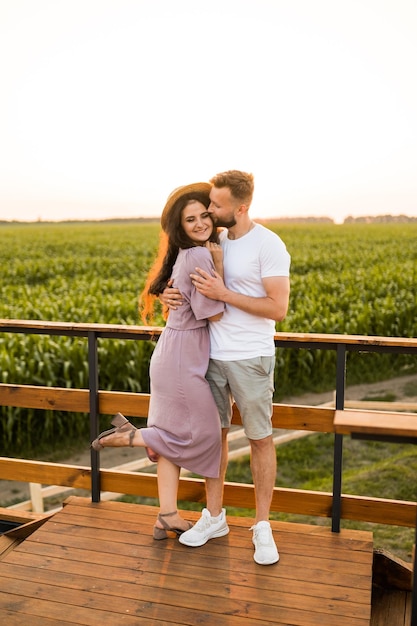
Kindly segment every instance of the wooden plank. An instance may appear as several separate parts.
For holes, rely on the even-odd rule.
[[[51,619],[46,616],[39,617],[32,614],[27,616],[26,618],[20,613],[10,610],[2,610],[0,607],[0,623],[9,626],[25,626],[26,624],[30,624],[30,626],[67,626],[75,623],[67,620],[63,615],[59,620]],[[67,619],[72,619],[69,615]]]
[[[86,389],[78,389],[56,388],[40,386],[22,385],[15,385],[0,383],[0,405],[48,410],[55,410],[79,412],[89,412],[89,391]]]
[[[334,431],[333,424],[335,409],[330,407],[320,407],[304,405],[290,405],[278,403],[273,403],[272,426],[277,429],[300,430],[306,430],[318,432],[327,432],[329,433]],[[233,404],[232,424],[237,425],[242,425],[241,417],[235,404]]]
[[[355,541],[354,547],[352,548],[352,535],[343,533],[331,533],[328,528],[322,528],[322,534],[307,532],[305,538],[303,534],[304,525],[296,525],[297,529],[294,533],[290,527],[287,531],[282,523],[271,521],[272,527],[280,532],[284,532],[287,546],[291,546],[291,552],[295,555],[306,554],[310,557],[317,557],[324,560],[333,557],[336,547],[338,552],[338,560],[350,561],[354,558],[359,568],[365,561],[368,565],[369,551],[373,549],[370,533],[358,536],[354,535]],[[69,510],[65,509],[65,516],[56,514],[54,518],[55,526],[55,532],[60,532],[59,525],[62,520],[66,525],[70,523],[77,527],[84,526],[105,529],[116,519],[117,515],[110,510],[104,514],[104,510],[100,510],[99,517],[91,505],[87,510],[72,506]],[[124,531],[137,532],[138,519],[130,511],[124,513]],[[229,524],[248,530],[253,521],[249,518],[244,518],[232,516]],[[155,520],[155,510],[144,524],[144,515],[142,514],[139,522],[149,536],[152,532],[152,526]],[[233,545],[239,548],[247,546],[246,536],[241,542],[243,534],[238,535]],[[193,512],[185,512],[184,516],[188,519],[196,520],[200,514]],[[356,551],[352,558],[352,549]]]
[[[22,524],[42,518],[46,515],[32,512],[30,512],[13,510],[9,508],[4,507],[0,507],[0,519],[5,521],[16,522]]]
[[[273,406],[273,427],[294,430],[307,430],[319,432],[333,432],[334,408],[309,406],[305,405],[288,405],[275,403]]]
[[[341,508],[341,515],[343,519],[347,519],[359,521],[366,521],[374,523],[389,524],[413,528],[416,523],[417,503],[409,501],[389,500],[359,496],[352,496],[344,494],[342,497]]]
[[[404,591],[412,591],[413,571],[412,564],[405,562],[398,557],[387,551],[379,549],[374,551],[373,570],[373,583],[386,589],[398,589]]]
[[[49,615],[55,613],[54,608],[58,602],[62,610],[66,609],[72,618],[76,611],[85,619],[91,619],[93,624],[103,623],[103,614],[112,615],[113,624],[124,615],[129,614],[138,616],[142,619],[170,620],[175,624],[192,624],[201,623],[224,626],[238,626],[249,619],[249,623],[254,625],[289,624],[304,626],[320,626],[320,624],[344,626],[368,626],[369,618],[362,607],[355,608],[354,603],[343,603],[334,599],[328,602],[310,597],[308,604],[301,603],[305,596],[288,597],[288,607],[285,603],[273,605],[274,596],[279,595],[284,600],[287,596],[281,592],[268,594],[268,603],[263,603],[259,592],[241,587],[241,594],[234,594],[234,599],[209,596],[199,592],[205,588],[201,582],[201,589],[193,587],[192,594],[188,583],[188,588],[177,591],[148,584],[148,580],[142,584],[117,583],[96,579],[90,574],[87,578],[56,576],[54,582],[54,599],[49,601],[50,585],[38,581],[18,580],[11,577],[0,577],[0,587],[3,593],[19,595],[21,604],[37,608],[42,600],[47,601],[48,608],[43,612]],[[326,608],[327,612],[317,611],[315,605]],[[342,607],[350,606],[346,614],[341,614]],[[173,576],[165,576],[164,581],[171,580]],[[91,609],[99,611],[99,615],[92,614]],[[2,594],[0,594],[0,607],[2,604]],[[9,608],[11,603],[7,602],[5,608]]]
[[[89,467],[58,464],[0,457],[0,477],[25,482],[36,482],[44,484],[57,484],[69,487],[90,490],[91,486],[91,471]],[[414,528],[417,512],[417,504],[413,502],[390,500],[343,494],[342,499],[342,518],[347,519],[397,525]],[[280,488],[274,488],[271,510],[306,515],[325,517],[331,517],[332,493]],[[136,495],[147,497],[157,497],[157,480],[154,474],[127,472],[108,469],[101,469],[101,487],[103,491]],[[224,505],[254,509],[255,505],[253,485],[227,482],[224,491]],[[205,503],[205,495],[204,481],[200,479],[181,477],[179,487],[179,499],[188,501]]]
[[[109,573],[109,556],[105,550],[98,552],[91,550],[91,539],[82,537],[79,533],[70,537],[74,543],[68,542],[68,535],[58,535],[55,539],[56,544],[51,543],[45,535],[39,537],[38,543],[32,542],[27,544],[25,553],[19,553],[14,556],[13,565],[16,569],[13,575],[20,576],[30,575],[24,568],[41,566],[43,575],[47,577],[49,571],[78,575],[90,575],[92,562],[97,566],[97,578],[105,578]],[[305,573],[302,587],[303,595],[315,597],[321,595],[329,599],[336,598],[365,603],[369,600],[369,590],[363,587],[363,575],[349,576],[347,580],[339,574],[329,581],[328,570],[316,568],[317,578],[309,579]],[[256,586],[258,578],[244,573],[238,570],[217,569],[219,558],[208,557],[210,566],[216,567],[216,578],[204,582],[204,591],[211,594],[224,594],[228,584],[243,585],[248,588]],[[111,568],[113,579],[122,582],[136,582],[138,558],[132,555],[132,549],[128,551],[111,555]],[[269,578],[262,583],[265,591],[277,591],[277,584],[281,593],[300,593],[300,577],[296,565],[292,564],[285,572]],[[164,584],[166,589],[168,584],[174,589],[192,585],[207,574],[207,568],[202,564],[198,566],[190,563]],[[152,550],[140,547],[140,559],[146,559],[146,577],[148,585],[157,585],[159,581],[160,559],[152,558]],[[175,555],[170,558],[172,565],[182,562]],[[71,558],[64,558],[63,546],[66,551],[71,550]],[[288,549],[280,546],[281,552]],[[8,573],[12,576],[12,570],[8,569]],[[351,581],[353,586],[348,586]]]
[[[172,626],[172,620],[156,619],[155,615],[156,609],[152,602],[148,603],[143,601],[129,601],[119,597],[108,597],[98,593],[94,594],[84,593],[78,591],[55,593],[52,600],[49,596],[51,589],[47,586],[38,588],[35,583],[27,583],[20,588],[17,584],[13,585],[13,581],[6,581],[6,590],[0,590],[0,610],[12,611],[17,606],[16,617],[21,616],[20,626],[24,624],[33,624],[32,619],[49,619],[55,624],[59,625],[67,623],[72,625],[113,626],[119,623],[125,626],[153,626]],[[192,621],[196,617],[195,612],[191,617],[187,614],[188,621],[178,622],[188,626],[197,623]],[[86,606],[78,606],[77,602],[83,602]],[[266,623],[260,626],[271,626]],[[176,614],[173,610],[174,621]],[[71,620],[66,622],[65,617]]]
[[[335,411],[334,424],[334,429],[336,433],[341,434],[364,433],[362,434],[379,435],[401,437],[417,437],[417,414],[410,413],[367,411],[348,409]]]
[[[410,413],[417,412],[417,403],[415,402],[384,401],[364,400],[345,400],[343,409],[371,410],[389,412],[406,412]]]
[[[49,463],[38,461],[30,461],[19,459],[12,459],[5,457],[0,457],[0,478],[25,482],[31,482],[45,484],[58,484],[70,487],[90,490],[91,485],[91,467]]]
[[[196,549],[189,549],[175,541],[154,542],[151,529],[156,517],[156,508],[115,502],[91,504],[88,499],[71,497],[63,508],[0,563],[0,610],[6,612],[15,607],[31,622],[30,616],[58,619],[60,611],[70,616],[73,624],[138,624],[185,624],[204,623],[211,626],[239,626],[246,623],[256,626],[286,625],[315,626],[364,626],[369,624],[370,608],[370,582],[372,566],[372,534],[359,530],[357,546],[354,530],[336,534],[323,527],[272,522],[281,554],[280,564],[268,567],[258,566],[253,560],[253,548],[249,531],[251,520],[244,518],[230,518],[231,534]],[[185,516],[196,519],[198,512],[184,512]],[[302,549],[297,541],[297,536],[302,537]]]
[[[53,514],[46,514],[36,519],[32,520],[15,528],[5,532],[4,535],[10,537],[14,539],[18,539],[21,541],[27,537],[38,528],[45,523],[48,518]]]
[[[395,337],[385,337],[362,335],[328,334],[293,333],[279,332],[274,335],[275,342],[285,343],[290,342],[295,342],[299,343],[301,348],[303,343],[307,343],[319,345],[322,344],[331,344],[338,345],[342,344],[360,346],[366,347],[367,346],[377,345],[387,347],[404,347],[412,351],[417,348],[417,338]]]
[[[338,575],[338,583],[326,580],[324,574],[330,570],[324,566],[314,568],[308,567],[302,578],[302,587],[294,565],[290,568],[285,545],[281,548],[284,565],[288,571],[279,576],[273,574],[259,582],[259,577],[249,571],[257,568],[252,563],[252,550],[233,550],[224,561],[218,557],[208,556],[207,567],[197,567],[193,564],[200,555],[193,554],[189,557],[191,561],[184,566],[184,550],[170,549],[169,561],[172,572],[164,583],[164,589],[176,594],[192,586],[195,593],[216,598],[242,600],[246,594],[255,593],[260,583],[263,590],[268,592],[268,603],[291,607],[308,603],[310,610],[330,612],[329,603],[336,602],[338,609],[353,615],[363,612],[361,606],[369,601],[369,588],[364,587],[369,581],[369,567],[360,577],[357,573],[352,579],[359,581],[361,588],[350,586],[349,565],[347,581]],[[13,557],[13,563],[6,563],[4,572],[7,577],[48,582],[53,578],[56,584],[64,587],[68,585],[68,577],[72,573],[80,578],[75,584],[88,589],[88,581],[81,578],[91,576],[93,562],[95,566],[95,578],[105,582],[109,579],[135,585],[144,575],[138,575],[138,564],[146,570],[146,585],[156,587],[160,584],[161,558],[166,555],[167,545],[163,547],[164,552],[159,551],[159,556],[149,547],[140,549],[140,560],[129,557],[133,550],[122,558],[119,554],[109,553],[106,558],[97,559],[97,551],[92,550],[92,541],[85,538],[84,545],[76,534],[78,549],[70,560],[48,549],[48,544],[41,544],[39,552],[44,548],[45,554],[36,553],[33,544],[31,553],[16,553]],[[106,545],[112,543],[109,534],[104,531],[99,533],[104,553],[108,552]],[[207,580],[207,568],[215,565],[216,576]],[[308,575],[317,571],[322,580],[312,582]],[[245,576],[230,573],[237,570],[238,565]],[[348,609],[342,605],[346,602],[352,603]],[[245,555],[245,560],[239,559],[239,552]],[[209,598],[205,597],[200,602],[209,602]],[[222,541],[222,550],[228,544]],[[280,597],[285,592],[288,598]],[[229,592],[233,585],[233,595]],[[117,541],[113,547],[120,546]],[[219,567],[224,562],[224,568]]]
[[[157,336],[164,330],[160,327],[150,326],[126,325],[105,324],[91,323],[79,323],[54,321],[32,320],[8,319],[0,319],[0,331],[15,332],[32,329],[38,332],[43,330],[46,335],[50,329],[51,334],[63,333],[62,335],[74,333],[81,335],[87,336],[90,331],[97,333],[109,335],[114,334],[126,333],[134,335],[147,337],[150,334]]]
[[[400,435],[403,424],[415,431],[416,414],[399,412],[356,411],[352,409],[335,412],[335,408],[274,403],[272,419],[273,428],[293,430],[307,430],[315,432],[336,432],[342,434],[350,434],[353,424],[361,429],[356,432],[369,432],[366,428],[377,428],[376,421],[389,427],[393,426],[392,420],[394,415],[396,428]],[[37,409],[82,412],[89,413],[89,391],[85,389],[54,388],[42,386],[0,384],[0,406],[24,407]],[[99,412],[104,415],[112,415],[119,411],[129,417],[146,418],[148,414],[150,394],[108,391],[98,391]],[[233,405],[232,425],[243,425],[237,406]]]
[[[98,391],[99,412],[102,414],[109,414],[113,415],[119,411],[128,417],[136,417],[147,418],[148,414],[150,395],[143,393],[113,392],[114,391]]]
[[[9,406],[39,409],[89,413],[89,389],[74,389],[27,385],[15,385],[0,383],[0,406]],[[334,408],[299,405],[301,406],[273,403],[272,423],[274,428],[294,430],[307,430],[319,432],[333,432]],[[150,394],[109,391],[98,391],[99,412],[104,415],[111,415],[120,411],[128,417],[148,418]],[[242,425],[241,417],[235,403],[233,409],[232,423],[236,425]]]
[[[163,328],[154,326],[124,325],[89,323],[57,322],[37,320],[0,319],[0,331],[15,332],[23,331],[32,329],[38,332],[43,331],[47,334],[49,329],[53,333],[62,332],[62,334],[75,332],[81,335],[87,335],[90,330],[103,336],[116,336],[120,334],[135,335],[139,338],[146,337],[150,334],[156,337],[162,332]],[[331,343],[337,345],[342,344],[362,346],[375,345],[390,347],[405,347],[411,351],[417,348],[417,338],[395,337],[386,337],[361,335],[297,333],[277,332],[274,336],[275,341],[281,343],[291,342],[317,344],[327,344]]]
[[[43,524],[50,515],[46,514],[39,514],[27,512],[15,511],[2,507],[0,507],[0,520],[17,523],[20,525],[7,531],[6,531],[0,535],[0,560],[4,558],[9,551],[15,549],[19,544],[23,540]]]
[[[0,406],[10,406],[49,410],[53,410],[89,413],[89,389],[73,389],[42,386],[20,385],[15,385],[0,383]],[[100,413],[110,415],[121,411],[127,416],[147,418],[148,412],[150,395],[125,392],[98,391]]]
[[[56,617],[62,614],[71,616],[72,623],[91,624],[157,624],[164,623],[190,625],[201,623],[212,626],[240,626],[245,623],[256,626],[286,625],[303,626],[335,626],[369,626],[368,610],[361,609],[364,617],[354,615],[353,603],[344,603],[350,607],[349,615],[341,615],[339,607],[329,602],[329,613],[312,611],[308,605],[279,606],[269,603],[270,593],[266,603],[263,598],[263,589],[248,590],[245,596],[235,599],[229,597],[225,599],[194,593],[193,587],[176,592],[165,589],[164,583],[174,577],[168,574],[164,575],[158,587],[148,585],[146,577],[140,583],[132,584],[98,580],[92,571],[86,580],[78,581],[78,577],[67,577],[64,588],[54,584],[51,596],[51,584],[0,576],[0,608],[9,609],[17,605],[18,612]],[[288,599],[291,603],[296,602],[298,597]],[[79,588],[79,582],[84,582],[84,588]],[[281,598],[285,598],[285,594],[280,593]]]
[[[371,619],[370,626],[411,626],[411,594],[404,591],[392,590],[386,590],[376,587],[373,591]]]
[[[19,539],[10,537],[4,535],[0,535],[0,560],[2,560],[10,550],[13,550],[18,544],[19,546],[20,541]]]

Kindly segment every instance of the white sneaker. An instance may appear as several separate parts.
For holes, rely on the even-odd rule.
[[[212,518],[210,512],[205,508],[203,508],[201,517],[192,528],[183,533],[179,537],[179,542],[185,545],[193,547],[198,547],[203,545],[210,539],[224,536],[229,533],[229,528],[226,521],[226,513],[225,509],[222,509],[220,519],[217,521]]]
[[[255,547],[254,559],[257,564],[264,565],[274,564],[279,561],[279,554],[273,538],[271,527],[269,522],[265,521],[259,521],[256,525],[252,526],[250,530],[253,530],[253,536],[252,540]]]

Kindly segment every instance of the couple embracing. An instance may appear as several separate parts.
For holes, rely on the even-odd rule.
[[[154,528],[154,539],[165,539],[171,530],[178,535],[180,543],[192,547],[201,546],[211,539],[228,534],[229,530],[223,505],[223,489],[228,457],[227,435],[231,422],[233,401],[237,405],[251,450],[251,467],[256,499],[256,517],[251,528],[255,562],[264,566],[275,563],[280,559],[268,519],[277,469],[271,422],[274,385],[275,348],[274,341],[275,322],[284,320],[288,309],[290,286],[289,275],[290,257],[282,240],[270,230],[252,221],[249,215],[254,189],[254,175],[236,170],[230,170],[214,176],[209,183],[195,183],[175,189],[169,196],[161,216],[162,233],[158,256],[149,274],[141,299],[143,320],[150,322],[157,297],[164,305],[168,318],[152,356],[150,366],[151,396],[146,428],[137,429],[119,413],[113,420],[113,428],[101,434],[91,445],[97,450],[110,446],[145,447],[149,457],[158,463],[158,490],[160,509]],[[177,493],[181,466],[206,478],[206,507],[195,525],[182,518],[177,511]]]

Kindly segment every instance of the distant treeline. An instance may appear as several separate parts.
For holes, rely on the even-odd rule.
[[[405,215],[381,215],[377,216],[368,216],[356,217],[348,216],[344,221],[344,223],[389,223],[391,222],[396,223],[400,223],[417,222],[417,217],[413,217]]]
[[[28,222],[16,220],[0,220],[0,225],[15,224],[49,224],[53,224],[92,223],[90,224],[101,223],[152,223],[159,222],[159,217],[147,217],[111,218],[99,220],[63,220],[58,222],[47,220],[44,221],[40,219],[35,222]],[[345,218],[343,223],[347,224],[354,223],[400,223],[417,222],[417,217],[413,217],[405,215],[388,215],[352,217],[354,216],[349,216]],[[300,224],[310,223],[325,224],[334,224],[334,220],[329,217],[312,216],[310,217],[282,217],[260,218],[255,221],[266,224],[277,223]]]
[[[358,223],[362,224],[371,223],[400,223],[417,222],[417,217],[413,217],[405,215],[379,215],[377,216],[363,216],[357,217],[349,216],[344,219],[343,223],[346,224]],[[334,223],[334,219],[327,217],[277,217],[275,218],[269,218],[260,220],[256,220],[266,224],[279,222],[280,223],[296,224],[309,223],[325,224]]]
[[[265,224],[281,223],[292,224],[303,224],[307,223],[328,224],[334,224],[334,219],[327,217],[273,217],[271,218],[262,218],[256,219],[256,221]]]
[[[34,222],[32,222],[21,220],[0,220],[0,225],[25,224],[76,224],[80,223],[87,224],[114,223],[122,223],[122,224],[130,222],[139,223],[150,223],[159,222],[159,217],[130,217],[128,218],[112,218],[97,220],[60,220],[56,221],[39,219]]]

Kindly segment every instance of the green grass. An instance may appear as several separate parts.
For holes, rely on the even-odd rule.
[[[412,397],[417,396],[417,380],[415,381],[410,381],[405,384],[403,389],[404,395],[408,397]]]

